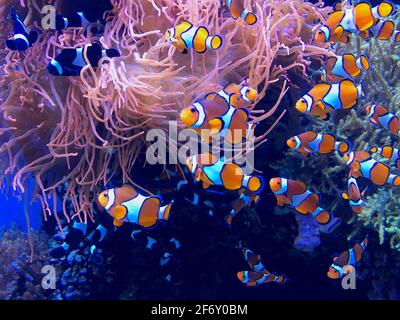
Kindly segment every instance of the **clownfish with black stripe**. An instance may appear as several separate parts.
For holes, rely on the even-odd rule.
[[[220,97],[226,100],[227,103],[231,106],[238,109],[243,108],[248,108],[252,106],[255,102],[257,98],[258,94],[257,90],[249,86],[247,82],[241,83],[243,84],[230,83],[221,90],[217,92],[213,92],[206,95],[205,98],[207,100],[213,99],[215,97]]]
[[[394,114],[389,112],[387,108],[381,105],[368,105],[366,108],[366,112],[369,119],[371,123],[384,127],[386,129],[390,130],[391,133],[397,136],[400,136],[400,122],[398,116]]]
[[[231,224],[233,218],[244,205],[249,206],[253,203],[257,203],[260,198],[260,195],[264,189],[265,182],[262,176],[252,176],[244,174],[243,170],[238,164],[228,161],[224,158],[217,159],[217,157],[208,153],[204,153],[199,155],[195,155],[187,159],[187,165],[196,182],[202,182],[203,188],[207,189],[211,186],[221,186],[228,190],[238,190],[241,195],[238,201],[241,205],[238,207],[234,207],[230,213],[225,218],[225,222],[229,225]]]
[[[387,1],[383,1],[377,6],[373,7],[367,2],[362,1],[353,6],[344,8],[336,7],[336,10],[328,18],[326,22],[315,34],[315,40],[322,43],[329,42],[338,42],[347,43],[349,40],[349,34],[359,34],[359,33],[369,29],[374,26],[376,19],[384,18],[390,16],[394,11],[394,5]]]
[[[7,39],[5,42],[6,47],[10,50],[15,51],[25,51],[35,43],[39,37],[39,33],[36,31],[31,31],[29,32],[23,22],[18,15],[13,7],[10,10],[10,15],[13,22],[13,30],[14,34],[12,39]]]
[[[348,191],[341,194],[342,198],[349,201],[350,207],[351,207],[353,212],[357,214],[361,213],[365,205],[364,199],[367,188],[366,188],[362,191],[361,192],[356,179],[351,174],[348,178]]]
[[[326,134],[316,133],[312,131],[308,131],[295,136],[287,140],[287,144],[289,148],[300,153],[306,157],[313,153],[327,154],[332,152],[337,151],[343,154],[344,153],[348,152],[351,147],[349,142],[345,141],[338,141],[334,135],[330,134]]]
[[[181,121],[189,128],[194,129],[204,140],[209,141],[211,137],[219,135],[222,139],[221,140],[226,138],[229,143],[236,144],[241,142],[247,135],[250,129],[248,124],[249,112],[244,108],[237,109],[229,105],[225,99],[217,95],[207,95],[203,101],[198,101],[181,111],[180,116]]]
[[[287,205],[304,215],[311,214],[321,227],[321,231],[329,233],[340,224],[341,220],[338,218],[334,217],[332,213],[319,207],[320,199],[320,195],[310,191],[306,185],[303,182],[279,177],[275,177],[270,180],[269,185],[277,200],[277,206],[283,206]]]
[[[376,39],[385,41],[390,39],[395,43],[399,43],[400,41],[400,32],[399,30],[395,30],[395,23],[392,21],[388,20],[384,21],[380,20],[377,20],[374,25],[374,26],[367,30],[362,32],[361,35],[362,39],[368,40],[372,38],[376,38]]]
[[[394,148],[391,146],[386,146],[380,147],[374,146],[370,148],[369,152],[378,154],[384,158],[391,160],[394,164],[395,164],[396,168],[400,168],[400,149],[396,148]]]
[[[361,260],[364,253],[368,245],[369,239],[368,234],[361,243],[357,242],[352,248],[344,252],[339,255],[335,255],[333,258],[333,262],[329,268],[327,275],[330,279],[339,279],[355,270]]]
[[[289,280],[286,276],[282,275],[277,275],[268,271],[264,266],[261,259],[261,256],[256,254],[251,250],[244,245],[243,242],[239,242],[239,246],[245,259],[252,270],[253,271],[241,271],[237,273],[237,277],[242,283],[247,285],[248,287],[252,287],[271,282],[282,285],[287,283]]]
[[[354,54],[348,53],[336,56],[328,57],[325,62],[325,67],[323,76],[320,78],[324,81],[334,82],[338,82],[343,79],[353,79],[361,75],[362,71],[371,71],[371,63],[369,58],[366,54],[362,54],[359,58],[356,58]]]
[[[400,186],[400,176],[391,173],[390,168],[386,165],[372,158],[369,152],[363,150],[361,151],[353,151],[345,154],[343,157],[347,165],[350,169],[350,175],[356,178],[363,177],[370,180],[374,184],[379,186],[383,186],[387,183],[394,186]]]
[[[307,113],[319,117],[323,120],[327,120],[331,117],[329,113],[333,110],[347,110],[356,106],[360,98],[364,95],[361,83],[357,85],[353,80],[348,79],[344,79],[337,83],[332,84],[324,83],[316,84],[310,91],[297,101],[295,108],[302,113]]]
[[[127,222],[139,225],[145,228],[150,228],[156,225],[157,221],[165,221],[169,219],[171,209],[173,202],[163,206],[161,204],[161,198],[157,196],[144,196],[139,193],[132,187],[128,185],[124,185],[124,186],[103,191],[99,194],[98,199],[99,204],[113,217],[113,224],[118,227]]]
[[[113,49],[104,49],[100,43],[94,43],[92,44],[88,44],[83,47],[79,48],[70,48],[62,49],[60,53],[53,59],[49,63],[47,67],[47,71],[51,74],[55,76],[79,76],[81,71],[85,66],[90,65],[94,68],[97,68],[100,60],[105,57],[111,58],[120,56],[119,50]]]
[[[243,0],[226,0],[226,3],[230,10],[231,14],[234,19],[238,19],[240,18],[244,21],[249,25],[254,25],[257,21],[258,20],[257,15],[253,12],[246,9],[245,9]]]
[[[207,51],[207,49],[217,50],[222,46],[223,42],[221,35],[216,35],[210,36],[208,29],[204,26],[195,26],[191,23],[187,21],[184,21],[172,28],[171,28],[166,31],[166,40],[171,43],[183,54],[187,53],[187,49],[192,49],[198,53],[203,53]]]

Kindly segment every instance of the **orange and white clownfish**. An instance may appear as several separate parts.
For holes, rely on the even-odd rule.
[[[358,86],[353,80],[348,79],[344,79],[337,83],[331,84],[325,83],[321,83],[314,86],[310,91],[297,101],[295,106],[298,111],[302,113],[307,113],[319,117],[324,120],[328,120],[330,117],[329,113],[333,110],[350,109],[354,107],[358,102],[360,98],[364,95],[362,89],[361,82]]]
[[[128,185],[124,185],[124,186],[103,191],[99,194],[98,199],[99,204],[114,218],[113,224],[118,227],[127,222],[136,224],[146,228],[150,228],[156,225],[159,220],[168,220],[173,202],[174,201],[162,207],[160,197],[154,196],[144,196],[139,193],[132,187]]]
[[[394,148],[390,146],[386,146],[380,147],[374,146],[369,149],[370,153],[374,153],[378,154],[383,157],[390,160],[394,163],[395,163],[396,168],[400,168],[400,149]]]
[[[354,211],[357,215],[361,213],[365,205],[364,199],[367,188],[366,188],[362,191],[361,192],[356,179],[351,174],[348,178],[348,191],[341,194],[342,198],[346,200],[349,200],[350,208],[351,206],[353,213]]]
[[[374,25],[376,19],[384,18],[392,14],[394,10],[394,6],[390,3],[386,1],[382,1],[378,6],[372,7],[369,3],[362,1],[352,7],[342,8],[333,12],[328,18],[325,24],[315,33],[315,40],[322,43],[329,42],[348,42],[348,34],[356,34],[369,29]]]
[[[394,114],[389,112],[384,106],[380,105],[368,105],[366,108],[366,112],[370,122],[376,125],[379,125],[391,131],[391,133],[397,136],[400,136],[400,122],[398,116]]]
[[[234,217],[244,206],[249,206],[253,203],[257,203],[260,199],[260,195],[264,189],[265,182],[263,176],[252,176],[244,174],[243,169],[236,163],[226,161],[225,158],[218,159],[213,155],[208,153],[204,153],[199,155],[195,155],[187,159],[187,165],[197,182],[201,181],[204,189],[206,189],[212,186],[221,186],[228,190],[238,190],[240,194],[240,198],[235,202],[232,210],[225,218],[225,222],[229,225],[231,224]]]
[[[254,271],[241,271],[237,273],[237,277],[242,283],[247,285],[248,287],[252,287],[259,286],[259,285],[272,282],[278,284],[283,284],[287,282],[287,278],[285,276],[279,275],[279,276],[272,273],[266,273]]]
[[[249,127],[248,121],[249,113],[246,108],[237,109],[229,105],[226,100],[218,96],[217,97],[209,95],[202,101],[198,101],[181,111],[180,116],[181,121],[189,128],[193,129],[204,139],[208,141],[210,137],[219,135],[222,139],[226,138],[229,143],[236,144],[242,141],[247,135]]]
[[[208,29],[204,26],[195,26],[191,23],[187,21],[184,21],[176,26],[171,28],[166,31],[166,40],[171,43],[182,53],[187,53],[187,49],[193,49],[198,53],[203,53],[210,49],[216,50],[220,48],[223,42],[221,36],[217,35],[210,36]]]
[[[366,249],[368,245],[369,239],[367,234],[364,240],[360,243],[358,242],[350,249],[333,258],[333,262],[329,268],[327,275],[330,279],[339,279],[355,270],[355,269],[362,258],[363,254]]]
[[[400,186],[400,176],[391,173],[390,168],[386,165],[372,158],[370,154],[366,151],[354,151],[347,153],[343,156],[345,161],[347,165],[350,169],[350,175],[356,178],[363,177],[370,180],[374,184],[379,186],[383,186],[388,183],[394,186]]]
[[[253,251],[248,248],[247,247],[244,243],[240,241],[239,244],[239,249],[240,247],[244,258],[249,265],[250,267],[253,271],[262,272],[266,269],[263,264],[260,255],[256,255]]]
[[[354,54],[346,53],[338,56],[328,57],[325,62],[325,68],[323,76],[320,78],[324,81],[334,82],[338,82],[343,79],[352,79],[357,77],[364,71],[371,71],[371,63],[369,57],[365,54],[363,54],[357,59]]]
[[[257,90],[251,87],[245,82],[241,84],[230,83],[221,90],[217,92],[212,92],[206,95],[204,99],[212,99],[217,96],[221,97],[226,100],[228,104],[235,108],[247,108],[252,106],[255,102],[257,98],[258,94]]]
[[[343,154],[344,153],[348,152],[351,147],[349,142],[345,141],[337,141],[335,136],[331,134],[326,134],[316,133],[312,131],[308,131],[295,136],[287,140],[287,144],[289,148],[300,153],[305,156],[307,156],[315,152],[322,154],[327,154],[332,152],[335,150]]]
[[[244,5],[243,0],[226,0],[226,3],[230,10],[231,14],[234,19],[238,19],[240,18],[245,21],[248,25],[254,25],[257,21],[258,20],[257,15],[253,12],[246,9],[245,9]]]
[[[323,226],[327,226],[326,232],[330,232],[340,223],[340,219],[333,216],[333,214],[326,210],[319,207],[320,198],[319,194],[310,191],[303,182],[279,177],[275,177],[270,180],[269,185],[277,200],[277,205],[282,206],[287,205],[304,215],[311,214],[319,224]]]
[[[387,20],[385,21],[381,20],[377,20],[374,25],[374,26],[367,30],[363,31],[360,35],[362,38],[367,40],[373,38],[375,38],[379,40],[387,40],[392,39],[395,43],[399,43],[400,41],[400,32],[399,30],[395,30],[395,24],[393,21]]]

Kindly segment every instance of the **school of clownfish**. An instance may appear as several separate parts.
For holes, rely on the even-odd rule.
[[[255,125],[249,123],[249,109],[255,102],[259,93],[244,80],[241,84],[230,83],[218,91],[209,93],[180,112],[181,123],[195,131],[208,143],[215,137],[226,139],[230,144],[238,144],[249,138],[254,131]],[[287,140],[288,147],[306,157],[312,154],[329,154],[335,151],[342,155],[348,168],[347,189],[342,195],[356,214],[362,213],[366,190],[360,190],[356,179],[365,178],[378,186],[389,185],[400,186],[400,176],[393,174],[387,165],[374,159],[371,154],[378,154],[394,162],[396,167],[400,168],[400,151],[390,146],[374,146],[369,151],[353,150],[350,141],[339,141],[332,134],[307,131]],[[330,114],[336,110],[348,110],[354,108],[364,96],[361,82],[357,80],[361,74],[372,69],[371,63],[366,53],[357,57],[351,52],[326,58],[324,72],[319,83],[297,101],[295,108],[300,112],[329,121]],[[326,21],[315,34],[315,41],[326,43],[347,43],[352,35],[364,39],[392,40],[396,43],[400,42],[400,31],[396,30],[394,23],[386,18],[393,14],[394,8],[390,2],[383,1],[375,7],[363,1],[355,5],[337,5]],[[226,224],[231,225],[236,214],[244,207],[258,202],[265,187],[265,181],[261,175],[246,175],[242,167],[231,160],[205,153],[189,157],[186,164],[195,181],[201,183],[204,189],[215,186],[239,192],[239,199],[233,203],[232,211],[225,217]],[[136,224],[146,229],[155,226],[157,222],[168,220],[173,202],[163,205],[160,196],[145,196],[130,186],[124,186],[103,191],[98,196],[98,202],[113,219],[114,226],[119,227],[125,223]],[[330,233],[342,222],[328,210],[320,207],[320,194],[311,191],[303,182],[276,176],[269,181],[269,186],[276,198],[278,206],[288,206],[304,215],[311,215],[319,225],[322,232]],[[102,44],[96,42],[80,48],[64,49],[48,64],[47,71],[54,76],[78,76],[84,67],[89,64],[95,69],[102,57],[120,57],[120,52],[113,48],[103,48]],[[205,26],[196,26],[186,20],[166,31],[165,39],[183,55],[192,50],[198,53],[204,53],[208,50],[217,50],[224,44],[221,35],[211,35]],[[269,272],[264,266],[261,258],[241,242],[239,246],[251,270],[237,272],[237,278],[249,287],[271,282],[281,284],[288,282],[288,277]],[[368,244],[368,235],[362,242],[334,257],[327,274],[332,279],[341,278],[356,268]],[[39,38],[36,31],[29,32],[13,8],[10,13],[14,26],[14,36],[5,43],[9,50],[26,51]],[[400,136],[400,119],[381,105],[370,105],[365,108],[369,119],[374,124],[389,130],[394,135]],[[238,19],[249,25],[257,23],[257,14],[245,8],[242,0],[225,0],[233,18]],[[86,27],[92,22],[81,11],[69,17],[57,16],[55,28],[59,31],[69,27]],[[206,137],[200,133],[205,130],[209,133]]]

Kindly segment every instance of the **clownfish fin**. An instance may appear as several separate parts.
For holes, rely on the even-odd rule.
[[[318,101],[317,101],[315,105],[316,105],[316,107],[320,109],[322,111],[324,111],[326,108],[325,104],[320,100]]]
[[[170,211],[172,206],[174,202],[174,200],[173,199],[170,203],[164,206],[160,207],[158,214],[158,219],[161,220],[168,220],[170,215]]]
[[[342,9],[342,3],[340,2],[336,3],[334,6],[334,10],[337,11],[341,11]]]
[[[377,153],[379,150],[377,146],[374,146],[369,149],[369,153]]]
[[[365,54],[363,54],[357,59],[356,63],[357,67],[362,70],[369,71],[371,70],[371,62],[369,56]]]
[[[392,36],[392,40],[393,39],[395,43],[399,43],[400,41],[400,31],[398,30],[394,31],[394,32]]]
[[[245,22],[249,25],[253,25],[258,22],[257,21],[258,19],[256,14],[250,11],[246,10],[245,9],[242,13],[242,17]]]
[[[208,124],[210,128],[210,134],[213,135],[218,133],[222,130],[223,126],[223,120],[220,118],[214,118],[208,122]]]
[[[211,101],[217,98],[218,97],[220,96],[215,92],[210,92],[212,93],[209,93],[204,96],[204,100],[207,101]]]
[[[215,36],[208,36],[206,40],[206,44],[209,49],[217,50],[218,49],[222,46],[223,42],[223,41],[222,37],[218,35],[213,35]]]
[[[39,33],[36,31],[31,31],[28,36],[28,41],[29,39],[30,46],[36,42],[39,36]]]
[[[127,214],[127,208],[121,205],[118,205],[113,208],[112,212],[114,219],[121,220],[125,218]]]
[[[347,153],[350,149],[351,151],[351,146],[350,142],[346,141],[339,141],[335,143],[335,148],[338,152],[342,154]]]
[[[353,171],[358,172],[359,172],[359,169],[360,171],[361,166],[359,162],[360,161],[354,161],[353,166]]]
[[[349,194],[345,192],[342,192],[341,195],[342,198],[346,200],[349,200]]]
[[[114,219],[113,222],[113,224],[115,227],[119,227],[123,225],[123,222],[116,219]]]
[[[17,47],[14,40],[9,39],[5,41],[5,44],[8,49],[13,51],[17,50]]]
[[[364,198],[366,193],[368,189],[368,187],[366,187],[361,193],[361,197]]]

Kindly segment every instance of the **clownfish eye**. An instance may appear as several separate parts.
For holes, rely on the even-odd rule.
[[[196,107],[195,109],[194,107],[189,110],[194,113],[195,111],[196,113]]]

